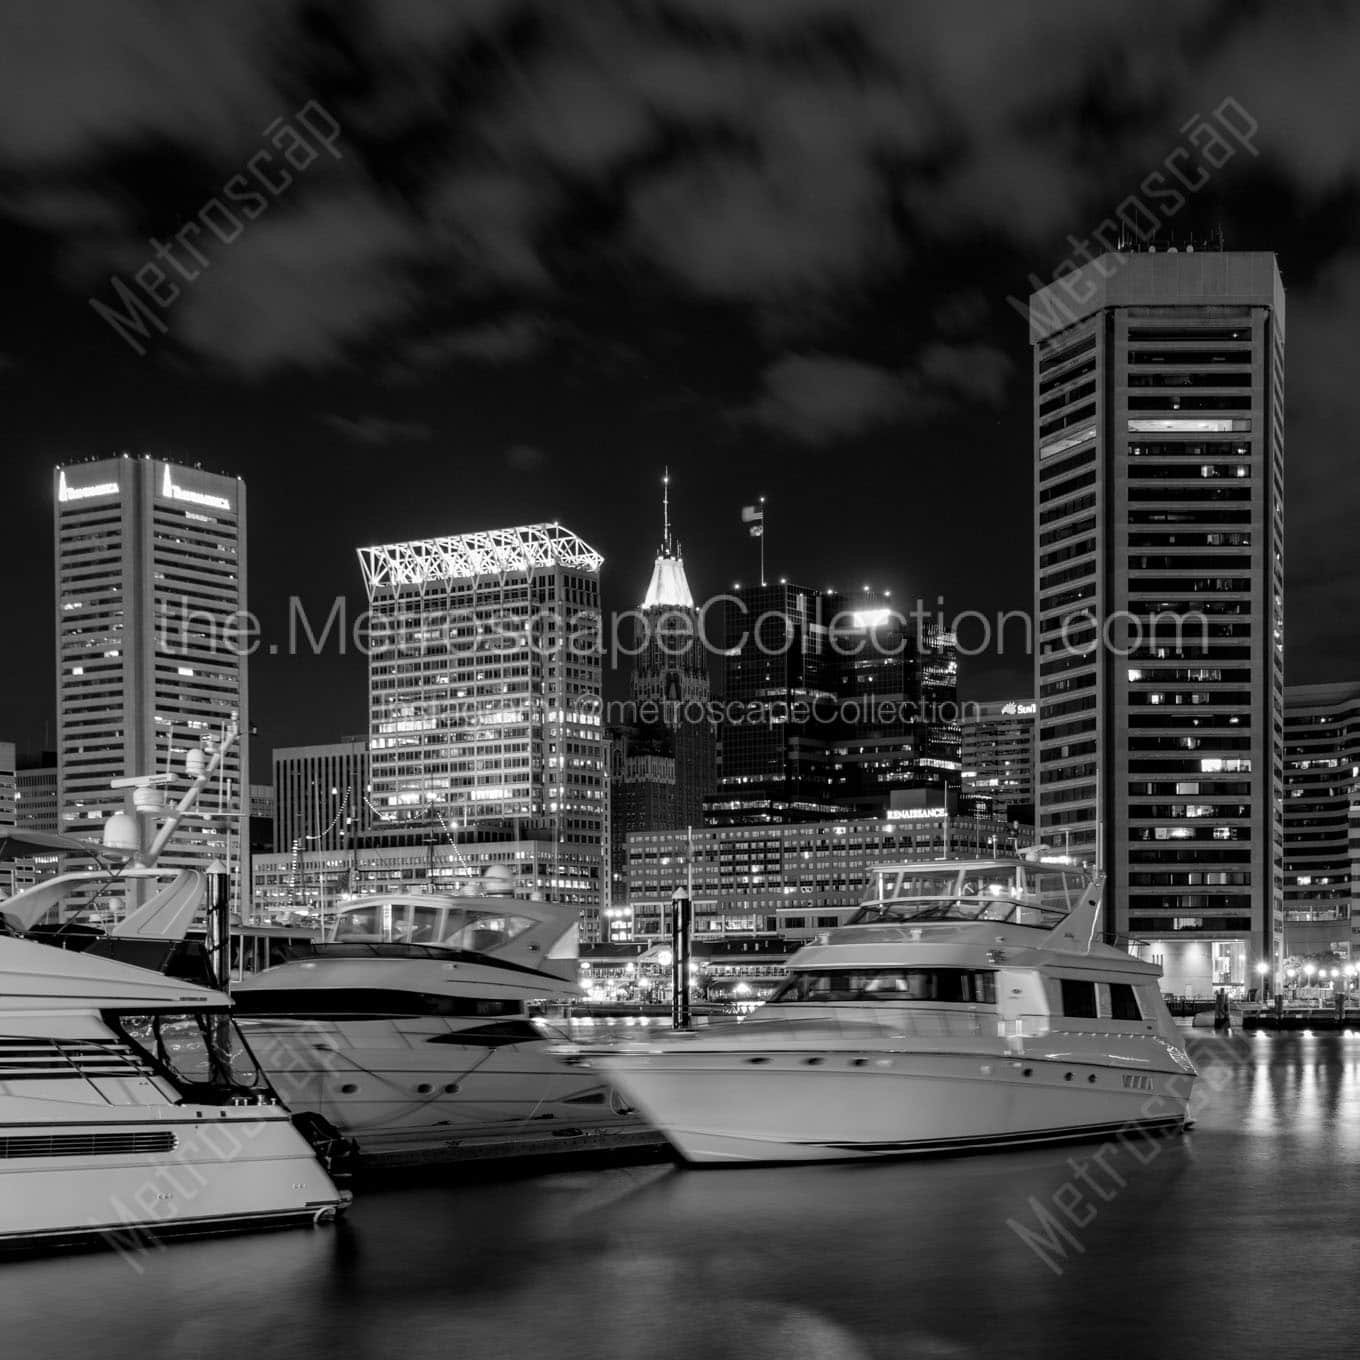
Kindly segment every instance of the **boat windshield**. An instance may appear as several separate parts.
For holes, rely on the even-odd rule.
[[[340,909],[333,936],[334,943],[419,943],[485,954],[501,948],[536,924],[533,918],[507,912],[504,906],[488,904],[451,905],[374,901]]]
[[[1081,870],[1051,865],[984,864],[918,867],[881,871],[878,876],[879,898],[864,905],[848,924],[915,923],[938,921],[986,921],[1053,929],[1074,909],[1089,884]]]
[[[203,1104],[225,1104],[243,1098],[272,1097],[272,1091],[236,1022],[228,1014],[197,1011],[184,1014],[106,1014],[112,1025],[162,1073],[174,1084],[184,1098]]]

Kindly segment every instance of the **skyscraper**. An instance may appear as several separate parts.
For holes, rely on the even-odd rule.
[[[961,716],[958,698],[958,646],[956,634],[936,624],[925,626],[919,639],[920,659],[920,702],[918,762],[921,772],[955,793],[959,790],[961,775]]]
[[[724,697],[728,715],[719,733],[718,790],[707,806],[707,821],[717,825],[808,820],[836,814],[828,757],[827,715],[837,708],[837,678],[829,643],[828,595],[783,582],[736,590],[722,601],[720,635],[724,658]]]
[[[699,610],[691,592],[680,547],[672,537],[669,510],[669,478],[667,474],[663,538],[640,609],[643,647],[634,660],[630,689],[641,727],[660,727],[675,764],[676,827],[702,825],[705,797],[713,792],[715,781],[715,731],[707,711],[710,692],[708,657]]]
[[[678,829],[703,826],[705,800],[716,786],[716,730],[708,709],[711,691],[702,619],[690,588],[680,547],[671,533],[668,473],[664,480],[662,541],[638,613],[637,649],[630,678],[633,722],[616,726],[610,733],[610,836],[611,900],[626,903],[626,836],[631,832]]]
[[[597,926],[602,890],[606,808],[599,638],[599,572],[603,557],[559,524],[538,524],[360,549],[359,554],[373,620],[369,659],[371,801],[374,831],[390,836],[435,829],[455,838],[460,826],[549,841],[554,868],[548,890],[555,899],[580,903],[588,934]]]
[[[1032,700],[1007,700],[969,704],[963,714],[961,745],[962,785],[964,794],[987,800],[986,805],[998,815],[1008,815],[1021,808],[1033,809],[1034,793],[1036,718],[1037,706]]]
[[[839,702],[835,717],[825,728],[829,743],[832,795],[838,804],[870,814],[885,810],[893,790],[917,787],[931,781],[921,768],[923,729],[920,708],[922,670],[918,639],[908,620],[892,606],[890,592],[877,593],[866,586],[859,597],[825,596],[834,610],[835,630],[831,661]]]
[[[1033,295],[1030,304],[1034,367],[1039,746],[1038,822],[1041,839],[1066,843],[1109,874],[1112,927],[1151,939],[1172,992],[1252,982],[1256,962],[1278,963],[1282,896],[1283,572],[1283,287],[1272,254],[1174,251],[1103,256]]]
[[[0,834],[15,827],[16,823],[17,791],[15,747],[13,743],[0,741]],[[0,862],[0,898],[12,895],[14,888],[14,877],[12,865]]]
[[[16,769],[16,751],[13,743],[0,741],[0,830],[12,828],[16,825],[17,792]]]
[[[175,777],[167,792],[172,801],[188,786],[182,762],[186,749],[219,732],[233,712],[248,732],[246,589],[246,493],[242,481],[157,459],[122,457],[59,467],[54,472],[59,807],[64,831],[95,831],[109,813],[124,810],[125,792],[109,788],[113,778],[168,770]],[[166,865],[203,865],[215,857],[234,863],[243,842],[248,776],[247,742],[241,741],[224,762],[222,799],[209,795],[162,857]]]
[[[273,847],[276,852],[292,852],[296,847],[305,850],[336,850],[352,844],[356,835],[366,829],[369,779],[368,738],[347,736],[342,742],[275,749],[273,753]]]

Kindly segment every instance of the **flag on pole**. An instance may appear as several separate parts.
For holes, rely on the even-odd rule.
[[[749,533],[752,538],[760,538],[763,534],[763,518],[764,512],[763,505],[743,506],[742,513],[742,522],[749,526]]]

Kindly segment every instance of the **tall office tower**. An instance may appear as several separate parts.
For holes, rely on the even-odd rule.
[[[17,796],[15,747],[13,743],[0,741],[0,834],[15,828]],[[0,898],[12,895],[15,889],[13,866],[0,861]]]
[[[15,747],[13,743],[0,741],[0,829],[14,828],[16,822],[17,790],[17,771]]]
[[[18,758],[15,776],[15,824],[18,830],[56,834],[60,829],[58,794],[58,772],[55,752],[44,752],[39,755]],[[10,886],[14,893],[54,875],[59,871],[60,860],[57,855],[17,859],[11,867]]]
[[[720,635],[724,658],[724,701],[729,712],[740,705],[741,721],[728,717],[719,731],[718,790],[706,805],[706,820],[714,825],[801,821],[836,815],[828,760],[829,716],[835,720],[837,680],[828,638],[827,595],[782,582],[736,590],[722,601]]]
[[[44,752],[41,757],[18,760],[16,774],[16,825],[23,829],[56,834],[60,828],[58,785],[58,771],[55,752]]]
[[[610,892],[606,919],[621,920],[628,903],[626,871],[628,834],[651,830],[675,829],[685,825],[681,818],[677,761],[665,730],[657,726],[619,725],[610,728],[608,745],[609,839]]]
[[[183,755],[238,714],[242,732],[248,732],[246,589],[246,493],[243,481],[156,459],[123,457],[58,467],[54,474],[59,805],[64,831],[94,833],[109,813],[124,810],[126,794],[109,786],[113,778],[170,770],[169,798],[173,803],[188,786]],[[243,739],[225,760],[221,792],[209,791],[162,858],[166,866],[203,866],[216,857],[234,866],[246,829],[249,742]],[[144,838],[152,831],[142,818]]]
[[[967,704],[963,712],[961,745],[962,787],[965,795],[985,799],[997,815],[1009,815],[1027,808],[1029,818],[1033,816],[1037,705],[1028,699]]]
[[[702,826],[705,798],[714,792],[716,781],[716,729],[709,719],[710,680],[700,612],[691,593],[680,548],[672,537],[669,513],[669,475],[665,479],[662,543],[640,609],[641,649],[634,660],[630,687],[640,727],[655,729],[674,758],[675,820],[670,826]]]
[[[920,700],[922,672],[917,638],[906,617],[892,607],[890,592],[876,593],[866,586],[863,595],[851,598],[835,596],[834,632],[831,653],[840,704],[830,742],[831,795],[844,807],[870,813],[884,811],[894,790],[946,782],[921,766]]]
[[[337,850],[353,844],[355,836],[366,830],[370,778],[367,736],[353,736],[336,743],[275,749],[273,756],[274,850],[282,853],[297,850]]]
[[[274,786],[270,784],[252,784],[249,789],[249,845],[252,853],[270,854],[274,851],[275,803]]]
[[[499,829],[508,840],[526,836],[549,842],[554,868],[548,890],[553,899],[580,903],[587,935],[597,929],[605,873],[606,806],[599,639],[599,573],[603,557],[559,524],[541,524],[360,549],[359,553],[375,628],[369,660],[371,815],[387,835],[431,827]]]
[[[958,698],[958,647],[956,634],[937,625],[927,625],[920,636],[920,715],[918,729],[918,762],[923,775],[928,775],[954,793],[959,792],[961,777],[961,713]]]
[[[1150,252],[1101,257],[1031,296],[1030,313],[1034,353],[1039,735],[1039,834],[1097,862],[1108,875],[1111,927],[1153,940],[1172,993],[1253,982],[1257,962],[1278,965],[1283,894],[1283,289],[1274,256],[1266,253]]]
[[[1352,793],[1360,776],[1360,682],[1288,686],[1285,691],[1284,746],[1284,908],[1285,950],[1290,954],[1321,952],[1304,946],[1309,937],[1350,936],[1350,921],[1358,912],[1352,884],[1352,851],[1349,839]]]

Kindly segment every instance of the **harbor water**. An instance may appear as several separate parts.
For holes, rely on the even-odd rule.
[[[711,1360],[854,1360],[858,1357],[1292,1357],[1348,1350],[1360,1320],[1360,1034],[1186,1034],[1204,1077],[1190,1134],[949,1159],[694,1172],[667,1164],[555,1171],[530,1178],[460,1174],[363,1189],[345,1221],[331,1228],[0,1264],[0,1305],[7,1355],[37,1360],[80,1354],[160,1360],[375,1357],[534,1360],[707,1357]]]

